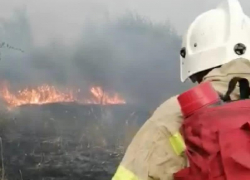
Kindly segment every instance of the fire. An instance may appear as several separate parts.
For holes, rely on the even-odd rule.
[[[78,92],[73,92],[75,91],[71,90],[65,92],[59,91],[56,87],[47,85],[43,85],[35,88],[26,88],[22,90],[20,90],[16,93],[12,93],[9,89],[7,85],[5,84],[0,90],[0,95],[4,101],[8,104],[9,107],[15,107],[23,105],[32,104],[44,104],[64,102],[77,102],[81,104],[99,104],[103,105],[114,104],[125,104],[126,102],[125,100],[116,93],[112,96],[104,92],[102,88],[100,87],[91,87],[90,90],[90,94],[88,98],[84,97],[78,97],[77,93],[81,91],[79,89]]]
[[[95,99],[94,101],[93,99],[89,101],[86,101],[91,104],[92,103],[97,104],[101,104],[105,105],[110,104],[124,104],[126,103],[125,100],[120,97],[117,93],[112,97],[107,94],[103,91],[101,87],[92,87],[90,90],[90,91],[94,97]]]

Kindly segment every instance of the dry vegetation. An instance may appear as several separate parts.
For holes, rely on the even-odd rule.
[[[107,107],[95,106],[82,106],[74,104],[69,104],[65,105],[59,104],[53,104],[42,106],[32,106],[22,107],[9,112],[2,113],[0,132],[2,139],[3,151],[2,166],[2,179],[15,180],[15,179],[46,180],[64,180],[68,179],[75,180],[81,179],[88,180],[106,180],[110,179],[123,155],[127,145],[140,126],[149,114],[145,111],[137,111],[134,107],[124,106],[111,106]]]

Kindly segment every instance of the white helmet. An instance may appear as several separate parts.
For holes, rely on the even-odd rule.
[[[181,58],[181,81],[183,82],[192,75],[199,72],[224,64],[236,59],[241,58],[245,58],[250,60],[250,18],[245,15],[240,4],[238,0],[227,0],[222,3],[216,8],[202,14],[196,18],[189,28],[183,40],[180,58]]]

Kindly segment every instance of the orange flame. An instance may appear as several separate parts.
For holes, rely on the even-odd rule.
[[[92,94],[94,98],[95,99],[85,101],[90,104],[101,104],[105,105],[112,104],[124,104],[126,103],[124,99],[120,97],[117,93],[112,97],[107,94],[103,91],[101,87],[92,87],[90,90],[90,91]]]
[[[103,105],[114,104],[125,104],[126,102],[125,100],[116,93],[115,95],[111,96],[105,93],[104,92],[101,87],[94,87],[90,88],[91,98],[78,98],[76,94],[72,91],[62,92],[53,86],[45,85],[43,85],[33,89],[25,88],[27,89],[20,90],[16,93],[15,94],[10,91],[7,85],[4,85],[0,90],[0,94],[3,100],[7,103],[9,107],[15,107],[23,105],[32,104],[45,104],[61,102],[77,102],[81,104],[99,104]],[[77,91],[80,92],[80,90]]]

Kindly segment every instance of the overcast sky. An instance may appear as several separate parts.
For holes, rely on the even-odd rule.
[[[197,15],[216,6],[219,1],[217,0],[0,0],[0,16],[1,20],[9,19],[13,14],[14,10],[18,8],[24,8],[27,10],[28,16],[31,21],[34,39],[38,44],[48,42],[48,38],[55,38],[63,40],[65,42],[72,42],[77,39],[78,35],[83,30],[81,28],[88,19],[97,21],[99,23],[103,22],[104,20],[116,18],[129,11],[135,12],[145,17],[149,18],[154,22],[164,22],[169,21],[177,31],[181,35]],[[240,0],[246,13],[250,14],[250,0]]]

